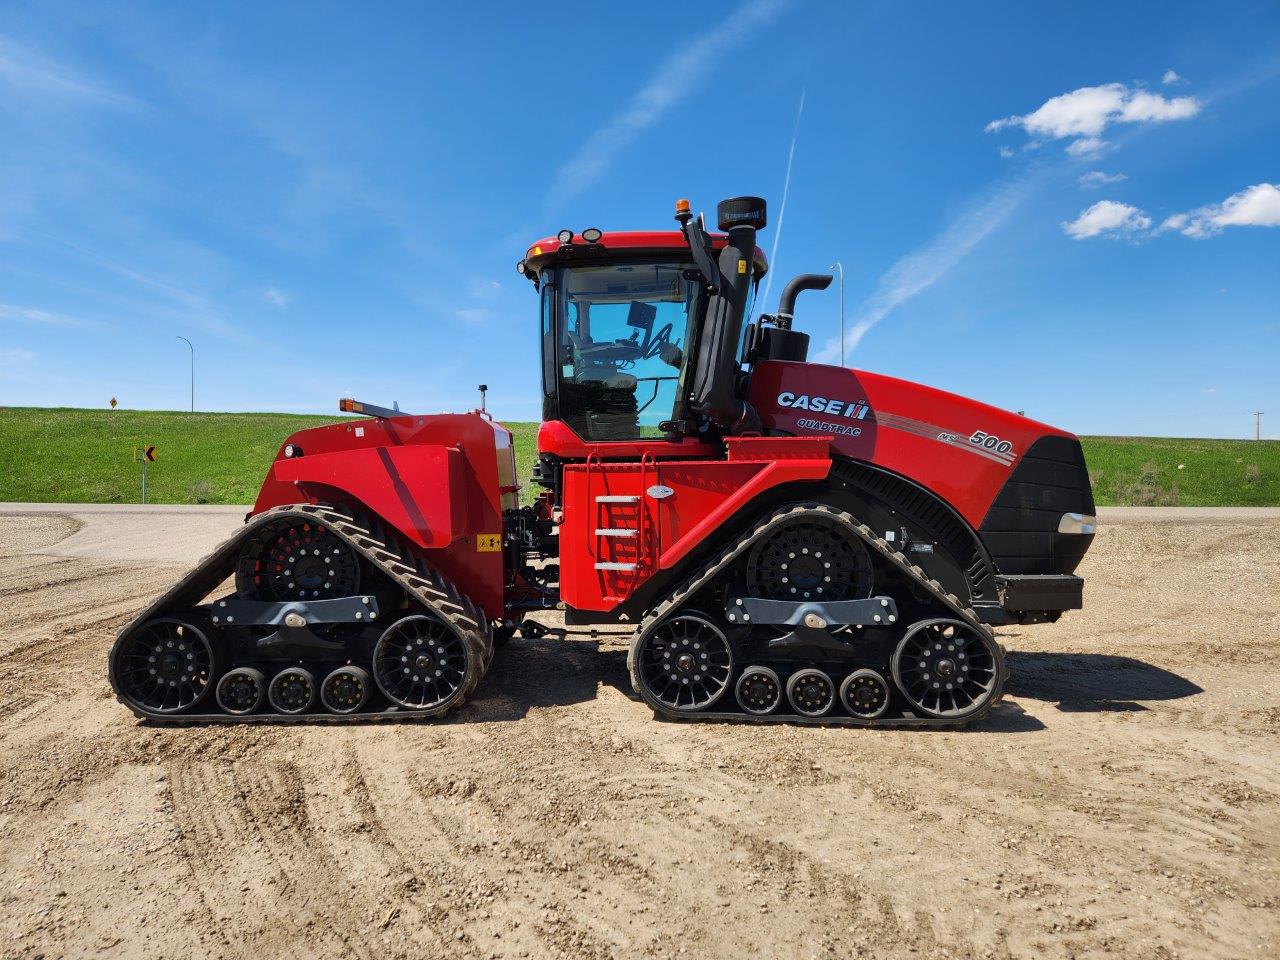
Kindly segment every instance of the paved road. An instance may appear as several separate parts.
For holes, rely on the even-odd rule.
[[[44,504],[0,503],[0,515],[58,514],[72,517],[82,525],[74,534],[54,544],[38,548],[40,554],[122,562],[136,562],[192,566],[238,529],[249,507],[243,506],[102,504]]]

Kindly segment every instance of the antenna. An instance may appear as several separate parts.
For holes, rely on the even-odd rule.
[[[762,301],[766,310],[768,307],[768,299],[772,278],[776,271],[775,266],[792,173],[796,144],[807,91],[807,78],[806,83],[802,89],[789,150],[784,186],[769,262],[770,270],[766,277],[766,284]]]

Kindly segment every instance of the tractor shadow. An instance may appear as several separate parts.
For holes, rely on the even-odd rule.
[[[616,688],[633,700],[638,700],[632,690],[626,666],[627,649],[623,646],[602,646],[600,639],[591,637],[589,631],[568,634],[563,628],[549,628],[545,635],[536,639],[516,637],[497,651],[489,670],[467,705],[456,716],[457,722],[499,722],[519,720],[532,708],[566,706],[597,699],[600,683]]]
[[[1181,699],[1203,693],[1203,688],[1178,674],[1134,658],[1102,654],[1008,651],[1009,682],[1006,689],[1010,695],[1054,704],[1063,712],[1140,712],[1149,709],[1140,701],[1163,701]]]

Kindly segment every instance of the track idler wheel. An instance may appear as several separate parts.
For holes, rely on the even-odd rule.
[[[691,612],[671,616],[652,627],[638,639],[631,652],[630,661],[632,681],[644,700],[656,710],[691,712],[704,710],[716,703],[728,689],[734,668],[732,651],[727,637],[707,616]]]
[[[855,671],[845,678],[840,687],[840,699],[846,710],[854,717],[869,720],[882,716],[888,708],[890,700],[890,689],[886,680],[876,670],[864,668]]]
[[[321,685],[320,698],[326,709],[335,714],[348,714],[358,712],[367,703],[372,685],[369,673],[358,666],[348,665],[336,669],[327,675]]]
[[[757,542],[748,555],[746,567],[748,585],[753,596],[783,601],[860,599],[870,596],[874,585],[873,567],[867,547],[832,517],[807,517],[790,521]]]
[[[272,707],[280,714],[292,715],[304,713],[312,706],[316,697],[316,683],[313,674],[303,667],[290,667],[283,670],[272,679],[268,691],[268,698]]]
[[[247,667],[240,667],[229,671],[219,680],[215,691],[217,703],[225,713],[233,715],[244,715],[253,713],[260,708],[266,696],[267,685],[263,674],[258,669]]]
[[[807,668],[798,671],[789,678],[786,687],[788,699],[795,711],[807,717],[818,717],[826,714],[834,704],[835,690],[833,682],[824,672],[815,668]]]
[[[451,626],[434,616],[415,614],[403,618],[390,626],[375,645],[373,660],[373,678],[384,695],[395,704],[410,710],[446,710],[465,695],[469,676],[482,665],[474,663],[462,636]]]
[[[190,623],[174,618],[160,618],[148,622],[115,642],[109,661],[110,676],[116,691],[127,704],[141,712],[156,714],[177,714],[190,708],[201,701],[213,686],[213,678],[216,674],[214,652],[209,640],[201,630]]]
[[[771,669],[761,666],[751,666],[745,669],[735,687],[735,693],[738,704],[747,713],[753,715],[763,715],[773,712],[779,705],[782,699],[783,687],[778,675]]]
[[[939,618],[922,621],[911,626],[896,648],[891,661],[894,682],[915,711],[926,717],[953,720],[964,719],[981,711],[1001,692],[1005,676],[1002,651],[987,631],[980,631],[961,621]]]

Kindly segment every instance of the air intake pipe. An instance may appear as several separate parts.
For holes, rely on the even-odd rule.
[[[727,244],[721,249],[717,262],[711,263],[709,243],[699,221],[693,221],[685,208],[678,215],[700,271],[716,275],[706,277],[709,293],[701,331],[696,348],[690,398],[691,411],[706,418],[725,434],[757,433],[761,428],[759,417],[751,406],[736,395],[739,364],[738,355],[739,341],[754,277],[754,259],[757,233],[767,222],[765,200],[753,197],[739,197],[722,201],[717,208],[718,228],[728,234]]]

